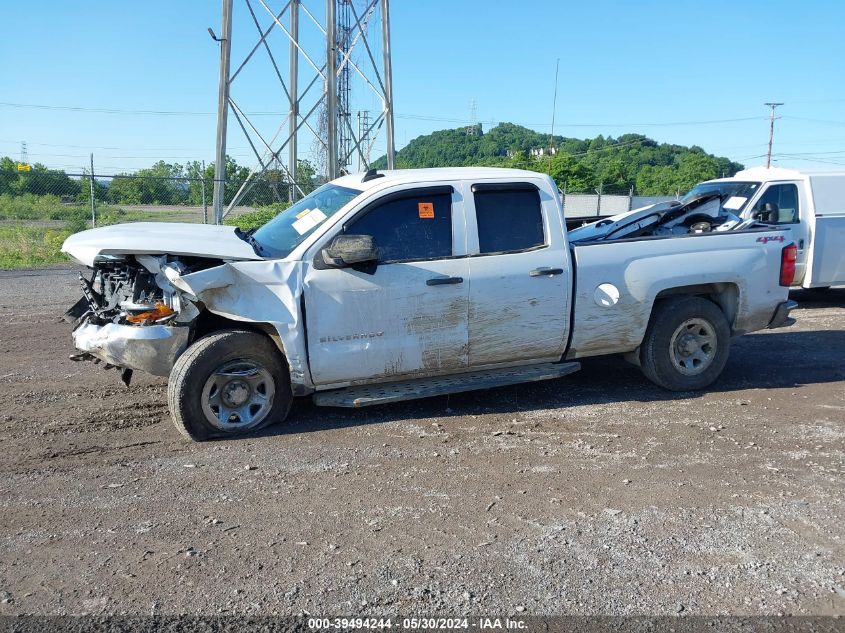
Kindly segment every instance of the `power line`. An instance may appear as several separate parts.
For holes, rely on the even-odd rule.
[[[663,127],[693,125],[706,125],[761,120],[763,117],[756,116],[727,119],[688,121],[664,122],[640,122],[618,123],[561,123],[560,127],[590,128],[623,127]],[[396,118],[465,124],[469,124],[473,122],[466,119],[397,113]],[[549,127],[549,122],[510,122],[527,127]],[[501,118],[481,121],[475,123],[494,124],[504,120]]]
[[[817,151],[803,152],[781,153],[777,155],[799,156],[804,155],[818,156],[816,155],[832,155],[845,154],[845,150],[837,150],[835,151]]]
[[[24,108],[93,113],[112,114],[179,116],[213,116],[215,112],[182,111],[168,110],[135,110],[108,108],[95,108],[75,106],[59,106],[55,105],[0,102],[0,107]],[[707,120],[701,120],[666,122],[593,123],[572,123],[560,124],[564,127],[662,127],[694,125],[707,125],[761,120],[759,116]],[[471,124],[470,120],[459,118],[397,113],[395,116],[402,119]],[[251,116],[280,116],[288,113],[279,111],[256,111],[245,113]],[[534,127],[548,127],[548,122],[521,122],[520,125]],[[476,122],[487,124],[494,124],[504,119],[499,118]]]
[[[82,112],[106,114],[158,115],[163,116],[212,116],[215,114],[211,112],[174,111],[158,110],[130,110],[107,108],[97,108],[73,106],[64,106],[40,104],[35,104],[4,102],[0,102],[0,106],[5,107],[28,109],[35,109]]]
[[[161,151],[189,151],[206,152],[212,149],[211,147],[200,148],[194,147],[139,147],[135,146],[131,147],[81,145],[28,142],[28,145],[47,147],[64,147],[80,149],[117,150],[131,150],[150,151],[154,152]],[[6,143],[18,145],[19,141],[7,139],[0,139],[0,143]],[[241,146],[237,147],[230,147],[230,149],[241,150],[250,149],[246,146]]]
[[[807,122],[819,123],[828,125],[832,125],[845,126],[845,121],[840,121],[820,119],[811,118],[794,116],[787,115],[782,117],[783,118],[802,121]]]
[[[816,162],[837,165],[845,165],[845,162],[840,162],[831,160],[828,158],[814,158],[810,156],[799,155],[789,154],[775,154],[774,156],[780,157],[793,158],[797,160],[801,160],[809,162]]]

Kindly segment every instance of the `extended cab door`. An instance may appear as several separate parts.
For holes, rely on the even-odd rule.
[[[473,367],[544,360],[558,360],[564,352],[568,336],[570,318],[571,278],[570,256],[565,239],[562,214],[556,194],[531,182],[495,183],[479,182],[465,187],[468,224],[469,276],[469,364]]]
[[[805,275],[809,251],[811,246],[808,225],[807,215],[809,207],[804,190],[804,182],[771,182],[764,186],[753,203],[743,215],[748,218],[763,212],[765,206],[769,203],[773,217],[768,220],[762,219],[773,224],[784,225],[790,227],[797,250],[796,270],[793,285],[800,285]]]
[[[445,186],[406,189],[389,192],[369,203],[324,240],[306,265],[304,291],[309,362],[314,383],[320,386],[375,382],[415,375],[437,375],[467,367],[468,262],[465,256],[465,223],[462,197],[459,187]],[[343,268],[330,268],[321,263],[319,247],[326,245],[339,233],[373,236],[380,255],[377,263]]]

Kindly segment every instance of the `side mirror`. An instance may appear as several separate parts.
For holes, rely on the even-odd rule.
[[[368,235],[338,235],[329,246],[322,250],[322,257],[325,264],[331,267],[340,268],[367,262],[375,262],[378,258],[378,251],[373,237]]]

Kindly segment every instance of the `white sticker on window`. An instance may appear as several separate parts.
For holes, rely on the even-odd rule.
[[[315,208],[295,221],[292,226],[300,236],[310,231],[324,221],[327,217],[319,208]]]
[[[723,204],[723,208],[729,210],[737,210],[741,208],[749,198],[745,197],[737,196],[732,196]]]

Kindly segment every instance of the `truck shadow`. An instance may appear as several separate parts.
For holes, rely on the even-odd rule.
[[[450,395],[352,410],[315,407],[309,399],[301,399],[295,404],[287,423],[269,428],[261,434],[267,436],[311,432],[422,418],[443,418],[490,414],[513,414],[524,411],[596,404],[670,401],[701,397],[705,393],[726,393],[754,389],[799,389],[804,385],[845,381],[845,331],[799,331],[779,330],[740,337],[733,341],[730,360],[720,379],[705,392],[667,392],[647,381],[638,369],[618,357],[605,357],[583,360],[581,372],[560,379]]]
[[[845,307],[845,287],[838,287],[825,290],[809,289],[794,290],[790,292],[790,299],[797,301],[802,309],[830,308]]]

